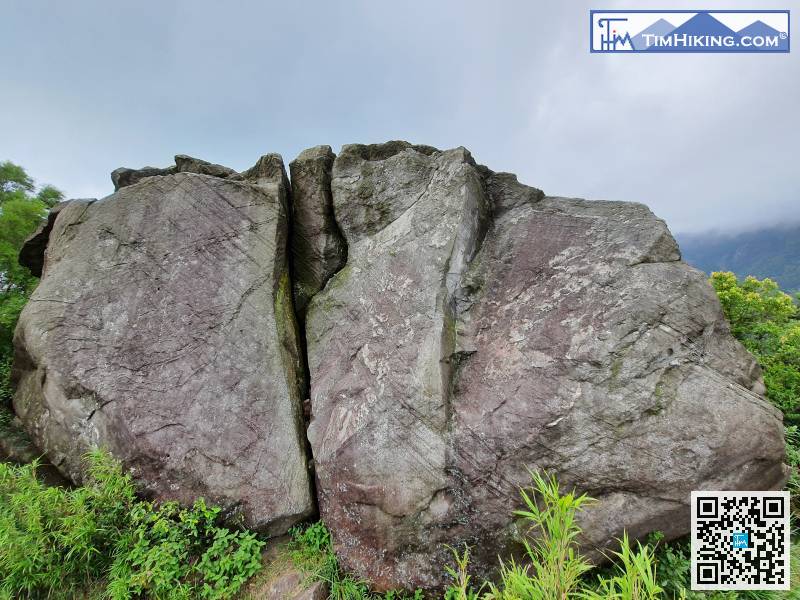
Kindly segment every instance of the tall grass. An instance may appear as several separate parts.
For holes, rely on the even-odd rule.
[[[616,572],[596,576],[594,580],[587,576],[592,569],[592,564],[579,553],[577,539],[581,532],[577,519],[578,512],[593,500],[586,495],[577,495],[573,492],[562,493],[556,478],[531,472],[532,486],[520,491],[525,508],[514,513],[528,523],[527,536],[522,540],[525,562],[519,563],[514,560],[501,561],[499,583],[484,583],[488,590],[484,594],[469,587],[468,566],[468,549],[462,555],[456,554],[456,567],[448,570],[454,582],[445,595],[448,600],[565,600],[572,598],[587,600],[606,598],[617,600],[651,600],[660,597],[662,590],[657,581],[653,550],[647,545],[639,545],[633,550],[626,534],[620,541],[621,550],[614,554],[617,560]]]

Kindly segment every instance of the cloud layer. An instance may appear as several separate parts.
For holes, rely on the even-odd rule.
[[[800,126],[800,63],[796,50],[787,55],[601,55],[588,53],[589,8],[628,8],[633,3],[440,1],[436,2],[213,2],[209,0],[117,4],[94,0],[78,2],[7,2],[0,25],[0,56],[5,57],[0,109],[0,158],[22,163],[37,180],[58,185],[72,197],[101,197],[113,191],[108,174],[118,166],[168,165],[175,153],[186,153],[243,170],[262,153],[278,151],[289,161],[307,146],[402,139],[443,147],[467,146],[480,161],[497,170],[510,171],[549,194],[645,202],[676,231],[744,229],[800,217],[800,170],[797,165],[797,138]],[[701,8],[753,8],[751,2],[706,2]],[[636,2],[635,8],[664,8],[664,3]],[[670,8],[698,8],[697,4],[670,2]],[[800,10],[797,0],[778,7]]]

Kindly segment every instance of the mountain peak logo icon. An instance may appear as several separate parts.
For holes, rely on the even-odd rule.
[[[648,47],[645,41],[645,35],[650,35],[650,34],[662,37],[667,35],[675,29],[675,26],[664,18],[660,18],[660,19],[637,34],[633,39],[633,45],[636,50],[642,50]]]
[[[734,35],[735,33],[732,29],[726,26],[709,13],[701,12],[676,29],[671,33],[676,34],[701,35]]]

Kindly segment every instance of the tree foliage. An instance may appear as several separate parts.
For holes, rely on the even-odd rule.
[[[800,426],[800,312],[792,297],[780,290],[775,282],[769,279],[759,280],[753,277],[748,277],[740,282],[732,272],[714,272],[711,277],[711,282],[717,293],[726,316],[730,321],[732,332],[758,360],[763,370],[767,396],[784,414],[784,422],[790,426]]]
[[[8,379],[12,354],[13,333],[21,310],[38,281],[27,268],[21,266],[18,261],[19,252],[26,238],[34,232],[46,214],[48,209],[63,199],[63,194],[53,186],[45,185],[37,192],[33,181],[23,168],[9,161],[0,163],[0,401],[9,399],[10,391]]]

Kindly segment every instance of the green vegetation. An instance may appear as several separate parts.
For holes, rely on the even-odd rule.
[[[157,505],[136,499],[131,477],[123,474],[119,463],[101,450],[88,455],[88,477],[84,486],[72,489],[45,486],[36,476],[36,464],[17,467],[0,462],[0,598],[72,598],[87,594],[117,600],[146,597],[157,599],[220,599],[232,597],[247,579],[259,569],[262,542],[251,533],[231,530],[220,525],[220,509],[207,507],[201,498],[190,508],[181,508],[173,501]]]
[[[89,474],[85,486],[70,490],[42,485],[35,475],[36,464],[16,467],[0,463],[0,598],[63,598],[86,597],[120,599],[141,598],[174,599],[234,597],[246,581],[261,568],[261,550],[264,545],[253,533],[229,530],[219,524],[219,508],[208,508],[201,499],[188,509],[171,502],[158,505],[136,499],[132,481],[108,455],[98,450],[87,457]],[[683,544],[659,547],[662,540],[656,535],[646,544],[633,546],[624,535],[611,567],[596,570],[578,551],[576,539],[580,532],[575,516],[592,499],[561,491],[555,478],[532,474],[533,487],[521,493],[526,508],[514,513],[530,525],[524,541],[525,563],[501,562],[499,583],[474,584],[469,573],[469,548],[453,552],[455,564],[445,568],[453,580],[443,600],[598,600],[603,599],[626,600],[687,599],[692,600],[779,599],[792,594],[744,593],[696,593],[688,590],[689,570],[688,548]],[[371,593],[368,584],[340,571],[329,531],[319,522],[293,528],[288,549],[290,560],[312,581],[325,581],[334,600],[422,600],[422,593]]]
[[[330,533],[321,521],[305,526],[296,526],[290,532],[292,540],[289,546],[290,557],[295,566],[302,570],[313,581],[322,581],[328,585],[331,600],[376,600],[380,599],[391,600],[422,600],[422,593],[418,592],[410,596],[397,592],[390,591],[385,594],[376,594],[369,591],[368,582],[355,579],[352,575],[344,575],[339,568],[338,561],[334,552]]]
[[[800,425],[800,311],[791,296],[781,291],[775,282],[769,279],[759,280],[750,276],[740,282],[733,273],[727,272],[713,273],[710,280],[717,293],[726,316],[730,322],[732,332],[757,359],[763,370],[767,398],[783,412],[786,428],[787,460],[794,471],[788,487],[796,493],[800,490],[800,434],[797,429]]]
[[[522,597],[554,600],[566,597],[578,587],[582,577],[592,566],[578,554],[575,539],[580,531],[575,519],[578,512],[590,499],[585,495],[577,496],[573,493],[561,494],[555,478],[545,478],[537,473],[532,473],[534,489],[520,491],[527,510],[515,511],[515,515],[524,519],[530,525],[529,532],[536,536],[522,540],[529,563],[523,566],[513,562],[501,564],[501,582],[499,586],[489,584],[490,591],[486,599],[501,600]],[[537,494],[544,505],[540,508],[536,501]]]
[[[20,312],[39,280],[18,263],[19,252],[25,239],[36,230],[50,207],[62,200],[64,194],[48,184],[36,192],[34,182],[21,167],[7,161],[0,163],[0,403],[9,401],[12,393],[9,381],[11,361],[13,353],[12,346],[13,334]]]
[[[525,552],[526,564],[518,564],[513,560],[501,563],[499,584],[486,583],[476,590],[469,586],[468,567],[468,549],[461,555],[455,552],[456,568],[447,569],[455,583],[445,593],[445,600],[564,600],[571,598],[586,600],[608,599],[631,600],[653,600],[661,597],[662,589],[657,582],[655,561],[652,548],[638,544],[634,551],[626,535],[620,541],[621,550],[615,554],[615,567],[592,574],[593,566],[579,553],[576,541],[581,532],[576,520],[577,513],[592,500],[585,495],[577,496],[574,492],[562,493],[555,478],[531,473],[533,485],[529,490],[520,490],[526,509],[514,512],[529,524],[528,535],[522,541]]]

